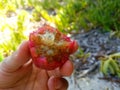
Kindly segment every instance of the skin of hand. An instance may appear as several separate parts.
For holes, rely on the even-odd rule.
[[[67,90],[68,86],[68,82],[62,77],[66,76],[70,76],[72,74],[73,70],[73,65],[71,61],[66,61],[66,63],[60,68],[54,69],[56,70],[48,71],[44,70],[36,67],[32,62],[30,52],[29,53],[28,41],[24,41],[20,46],[19,49],[10,56],[8,57],[0,63],[0,90]]]

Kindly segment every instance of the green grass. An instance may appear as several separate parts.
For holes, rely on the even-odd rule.
[[[3,54],[2,56],[2,51],[0,54],[0,63],[4,58]]]
[[[87,31],[97,27],[101,27],[103,30],[104,31],[120,31],[120,9],[119,11],[120,5],[120,0],[114,0],[116,1],[110,0],[66,0],[64,4],[62,5],[58,4],[57,2],[53,3],[53,4],[48,1],[45,0],[45,2],[40,3],[41,6],[36,6],[34,14],[37,17],[41,16],[42,17],[48,21],[52,22],[50,23],[55,23],[55,24],[61,31],[68,32],[72,32],[70,31],[75,30],[77,31],[83,29]],[[49,14],[49,10],[53,10],[56,14],[55,15],[51,15]],[[42,5],[44,7],[41,7]],[[55,7],[57,8],[52,8]],[[48,4],[49,2],[49,6]],[[56,5],[58,6],[55,6]]]

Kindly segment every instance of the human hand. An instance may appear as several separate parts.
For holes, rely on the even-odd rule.
[[[10,56],[8,57],[0,63],[0,90],[67,90],[68,84],[68,82],[63,78],[61,77],[66,76],[70,76],[73,70],[73,66],[72,62],[68,61],[60,68],[54,69],[56,70],[48,71],[44,70],[36,67],[32,62],[31,57],[28,46],[28,42],[26,41],[20,45],[19,49]]]

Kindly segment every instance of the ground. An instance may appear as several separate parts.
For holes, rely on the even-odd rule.
[[[102,73],[101,73],[99,69],[100,65],[100,60],[98,60],[98,57],[105,55],[109,55],[115,53],[120,52],[120,39],[113,36],[111,36],[110,32],[106,32],[104,33],[99,29],[95,29],[85,33],[80,32],[79,34],[77,34],[73,35],[74,39],[76,39],[78,42],[81,48],[85,54],[89,53],[89,55],[85,58],[86,57],[80,58],[72,57],[76,60],[73,60],[75,67],[75,69],[73,74],[69,79],[68,77],[69,83],[70,85],[68,90],[101,90],[119,90],[120,86],[120,80],[117,80],[117,83],[115,79],[112,79],[112,77],[108,79],[106,77],[105,79]]]

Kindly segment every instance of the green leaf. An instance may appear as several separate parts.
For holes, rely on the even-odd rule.
[[[4,58],[4,57],[2,53],[0,53],[0,63]]]

